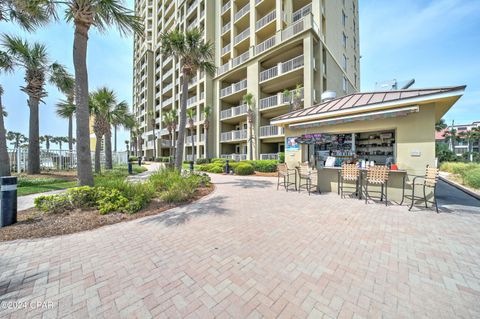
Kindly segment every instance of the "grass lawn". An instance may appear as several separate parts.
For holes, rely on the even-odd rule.
[[[45,176],[20,176],[18,180],[18,185],[17,196],[21,196],[45,192],[70,188],[77,186],[77,181],[72,178],[61,178],[47,175]],[[101,183],[104,180],[110,180],[114,178],[122,181],[128,174],[127,166],[125,165],[115,166],[111,172],[104,172],[99,175],[95,175],[95,184]],[[133,166],[133,174],[137,174],[146,171],[146,168],[137,166]]]

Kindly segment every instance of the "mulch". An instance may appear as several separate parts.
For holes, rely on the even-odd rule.
[[[91,230],[104,226],[132,220],[161,213],[172,208],[191,203],[211,193],[215,188],[213,185],[198,189],[193,199],[187,202],[179,204],[170,204],[157,199],[153,199],[149,206],[134,214],[111,213],[101,216],[97,210],[77,210],[61,213],[44,213],[35,208],[25,210],[18,212],[16,224],[2,228],[0,228],[0,242],[21,239],[43,238],[55,236],[71,234],[79,232]]]

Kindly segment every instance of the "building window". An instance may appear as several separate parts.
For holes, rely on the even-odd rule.
[[[354,57],[354,69],[357,70],[357,58],[355,54]]]
[[[345,28],[346,25],[347,17],[344,11],[342,11],[342,23]]]
[[[342,39],[343,45],[346,50],[347,47],[347,36],[344,32],[342,35]]]
[[[343,56],[343,68],[346,72],[347,70],[347,58],[344,54]]]
[[[357,83],[357,75],[355,72],[354,77],[354,84],[357,89],[358,84]]]
[[[347,92],[348,83],[347,85],[347,79],[344,75],[343,77],[343,86],[342,84],[343,88],[343,90],[346,94]]]

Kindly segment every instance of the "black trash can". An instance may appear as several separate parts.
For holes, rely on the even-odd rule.
[[[129,161],[127,165],[128,165],[128,174],[131,174],[129,175],[133,174],[132,164],[133,163]]]
[[[138,164],[140,167],[142,162],[142,158],[140,155],[138,158]]]
[[[3,227],[11,225],[17,222],[17,177],[11,176],[0,177],[1,196],[0,215],[0,227]]]

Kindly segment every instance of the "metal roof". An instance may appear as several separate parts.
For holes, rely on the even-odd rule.
[[[292,112],[273,118],[271,122],[293,119],[297,120],[306,117],[340,111],[378,104],[397,101],[401,102],[420,97],[426,97],[438,94],[451,92],[459,90],[464,90],[466,86],[455,86],[453,87],[447,87],[420,89],[412,89],[391,91],[379,92],[354,93],[304,109]]]

